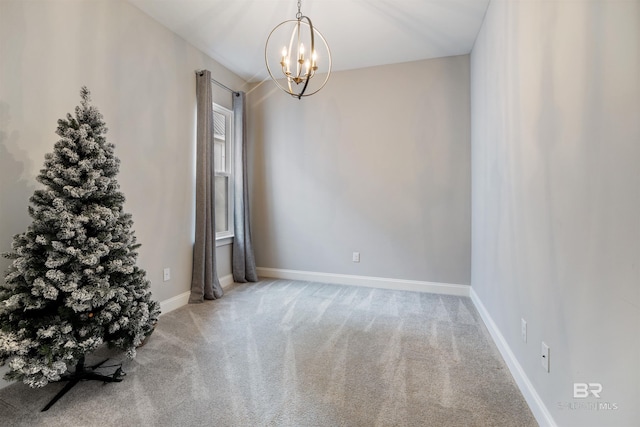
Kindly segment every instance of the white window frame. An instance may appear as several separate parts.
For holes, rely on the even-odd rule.
[[[214,171],[214,181],[216,176],[224,176],[228,177],[228,185],[227,189],[228,199],[228,207],[227,211],[228,219],[228,230],[219,232],[216,232],[216,246],[221,246],[233,243],[234,233],[234,164],[233,158],[234,154],[234,112],[213,102],[213,108],[214,113],[218,113],[225,116],[225,135],[226,139],[221,138],[216,134],[214,128],[214,145],[221,140],[225,141],[225,172]],[[214,159],[214,165],[218,163],[214,157]],[[215,145],[212,150],[215,154]]]

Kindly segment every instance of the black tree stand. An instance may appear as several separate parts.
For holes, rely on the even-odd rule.
[[[81,381],[90,380],[97,380],[106,383],[117,382],[121,382],[122,380],[121,376],[125,375],[120,366],[111,376],[107,376],[94,372],[109,359],[106,359],[96,365],[85,367],[85,359],[83,355],[78,361],[74,372],[63,375],[60,381],[68,381],[64,388],[43,408],[41,412],[47,411],[52,406],[63,396],[77,384]]]

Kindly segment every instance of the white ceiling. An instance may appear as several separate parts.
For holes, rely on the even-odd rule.
[[[323,34],[331,49],[334,71],[465,54],[470,52],[483,20],[489,0],[302,0],[302,13],[311,18],[315,27]],[[127,0],[134,5],[247,81],[262,81],[267,75],[264,59],[264,44],[271,30],[282,21],[295,18],[297,10],[296,0]]]

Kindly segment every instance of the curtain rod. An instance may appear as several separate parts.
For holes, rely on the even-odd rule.
[[[223,84],[212,78],[211,81],[213,83],[223,88],[236,95],[237,96],[239,96],[239,92],[236,91],[230,88]]]

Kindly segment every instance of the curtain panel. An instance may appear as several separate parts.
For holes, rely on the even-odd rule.
[[[234,169],[235,173],[234,194],[234,236],[232,258],[232,271],[234,282],[242,283],[258,281],[251,238],[250,225],[250,217],[248,197],[247,162],[246,119],[245,92],[237,92],[233,98],[233,107],[235,123],[235,138]]]
[[[222,297],[223,291],[219,281],[216,269],[216,252],[214,207],[215,199],[213,148],[213,106],[211,80],[211,74],[209,70],[196,71],[197,123],[196,146],[196,195],[195,218],[195,240],[193,254],[193,264],[191,290],[189,303],[197,303]]]

